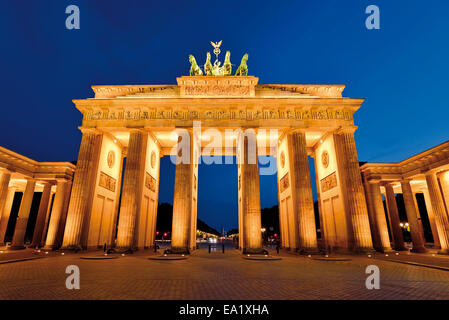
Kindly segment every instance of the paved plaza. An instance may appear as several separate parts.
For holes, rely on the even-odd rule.
[[[70,254],[51,253],[37,255],[28,250],[16,255],[45,258],[4,264],[6,252],[0,262],[0,299],[188,299],[198,300],[271,299],[284,300],[307,299],[449,299],[449,272],[420,266],[415,266],[383,260],[390,257],[377,258],[350,256],[351,261],[323,261],[281,252],[282,261],[255,261],[243,259],[237,250],[227,248],[225,255],[218,250],[209,254],[207,249],[202,248],[194,253],[189,259],[176,261],[157,261],[148,259],[152,254],[150,250],[109,260],[84,260],[82,256],[99,256],[101,252]],[[68,265],[77,265],[80,269],[81,290],[68,290],[64,284],[68,275],[65,271]],[[367,265],[377,265],[380,270],[380,290],[367,290],[364,282],[368,276],[365,272]],[[413,255],[403,259],[413,260]],[[447,259],[436,256],[435,259]],[[420,256],[423,260],[427,256]]]

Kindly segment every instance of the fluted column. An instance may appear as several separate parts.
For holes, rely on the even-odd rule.
[[[49,202],[51,194],[51,190],[52,186],[50,183],[44,183],[43,191],[40,202],[38,213],[33,234],[33,239],[30,247],[40,247],[43,230],[45,223],[46,216],[48,209]]]
[[[4,241],[10,216],[10,215],[16,190],[16,188],[14,187],[10,187],[8,191],[7,197],[3,209],[2,217],[0,223],[0,246],[5,245]]]
[[[25,234],[26,230],[34,193],[36,181],[30,178],[27,182],[25,190],[22,198],[17,220],[13,237],[12,243],[10,249],[25,249],[24,242]]]
[[[382,252],[383,250],[379,232],[377,227],[376,216],[376,211],[370,184],[366,179],[362,179],[365,191],[365,195],[367,204],[368,215],[370,224],[370,227],[373,243],[374,248],[378,251]]]
[[[5,210],[5,204],[7,203],[8,193],[8,188],[11,176],[10,172],[6,170],[5,169],[2,173],[1,171],[0,180],[0,244],[3,244],[4,240],[5,233],[9,218],[10,210]],[[4,229],[4,232],[1,231]]]
[[[133,129],[130,134],[128,149],[123,185],[121,205],[120,209],[118,226],[117,243],[116,247],[120,250],[129,250],[134,248],[137,212],[139,212],[141,199],[142,189],[144,181],[145,159],[148,135],[143,130]]]
[[[379,249],[383,252],[388,252],[392,250],[391,247],[387,224],[380,186],[379,182],[369,182],[368,185],[370,196],[372,202],[373,216],[379,238]]]
[[[66,223],[67,219],[68,208],[71,194],[72,183],[73,182],[68,180],[64,188],[65,190],[64,198],[62,207],[62,211],[60,219],[59,227],[58,228],[58,232],[56,236],[56,242],[58,246],[62,245],[63,237]]]
[[[49,205],[47,209],[45,221],[41,238],[40,242],[42,245],[46,245],[45,244],[48,228],[49,222],[50,212],[52,208],[52,202],[54,198],[55,192],[56,191],[52,190],[56,188],[52,188],[51,194],[50,197]]]
[[[178,163],[176,164],[175,181],[173,208],[172,237],[171,242],[171,250],[175,253],[189,253],[191,239],[192,217],[193,219],[192,210],[193,176],[194,168],[193,143],[194,143],[192,134],[190,134],[189,157],[184,159],[190,159],[187,163],[183,163],[187,161],[179,161],[182,156],[182,150],[178,150]],[[179,143],[185,143],[179,138]]]
[[[446,212],[449,216],[449,170],[438,175],[437,178],[439,179],[443,200],[445,204],[446,210]]]
[[[262,244],[261,221],[260,194],[258,161],[257,157],[257,141],[255,132],[251,129],[242,137],[242,149],[243,159],[240,161],[241,165],[242,203],[242,214],[244,230],[243,229],[244,243],[243,253],[260,253],[263,251]],[[256,146],[256,148],[250,148],[250,143]],[[255,152],[255,158],[253,153],[253,152]]]
[[[422,253],[427,251],[424,246],[424,241],[419,224],[418,215],[417,213],[412,190],[410,184],[408,180],[401,181],[401,185],[404,201],[407,217],[408,223],[409,223],[412,240],[413,246],[412,251]]]
[[[305,132],[300,131],[296,131],[287,135],[288,151],[289,157],[291,182],[292,190],[294,211],[297,216],[299,244],[298,250],[302,253],[307,253],[318,252],[315,219],[311,181],[306,142]]]
[[[343,191],[347,208],[347,212],[351,221],[353,246],[354,251],[359,252],[369,252],[373,251],[372,238],[370,228],[366,200],[360,170],[356,148],[353,129],[348,130],[343,130],[339,133],[335,135],[336,148],[339,165],[340,176],[343,181]]]
[[[417,215],[418,224],[419,230],[419,232],[423,240],[424,246],[426,242],[422,221],[421,214],[420,212],[418,203],[416,197],[417,192],[413,192],[412,194],[413,196],[413,200]]]
[[[423,189],[423,193],[425,201],[426,209],[429,219],[429,221],[431,228],[433,238],[434,242],[434,248],[441,249],[441,248],[437,227],[435,221],[435,216],[433,212],[432,206],[429,193],[427,189]]]
[[[440,253],[449,254],[449,220],[445,210],[445,208],[442,196],[436,175],[435,173],[431,172],[426,174],[426,180],[431,203],[439,238],[441,249]]]
[[[406,250],[404,243],[402,230],[400,226],[400,223],[398,211],[396,199],[393,186],[390,184],[385,185],[386,193],[386,199],[388,210],[388,214],[393,241],[394,249],[400,251]]]
[[[68,182],[65,180],[59,180],[57,183],[56,192],[51,213],[50,218],[47,235],[45,243],[45,248],[50,250],[55,249],[61,244],[57,240],[57,236],[60,231],[61,225],[61,220],[64,210],[64,205],[67,194]]]
[[[73,183],[72,191],[68,210],[63,242],[63,249],[81,249],[81,238],[84,220],[89,214],[91,208],[94,190],[96,182],[98,164],[101,146],[101,139],[102,135],[92,130],[84,130],[77,162]]]

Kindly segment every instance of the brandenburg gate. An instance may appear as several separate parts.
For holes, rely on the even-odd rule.
[[[235,76],[227,73],[216,75],[217,65],[205,64],[205,76],[191,56],[191,75],[177,78],[177,85],[125,85],[93,86],[95,98],[72,100],[84,117],[80,129],[83,135],[68,209],[62,249],[96,248],[106,244],[123,251],[154,246],[159,183],[165,177],[160,174],[160,158],[164,156],[185,157],[191,160],[176,165],[173,211],[172,252],[187,253],[195,248],[198,192],[198,160],[204,154],[237,156],[238,162],[239,245],[243,253],[257,253],[262,252],[261,217],[258,162],[251,161],[251,145],[255,146],[258,155],[270,155],[276,158],[282,246],[303,253],[317,252],[318,248],[308,156],[314,157],[322,226],[338,232],[330,240],[332,245],[351,252],[373,251],[367,207],[354,138],[355,129],[353,115],[360,107],[363,100],[342,97],[344,85],[304,85],[260,84],[257,77],[247,75],[245,56]],[[208,134],[211,128],[220,131],[223,148],[206,151],[208,143],[213,137]],[[177,146],[186,139],[190,148],[181,150]],[[188,135],[172,134],[175,130],[183,130]],[[277,135],[262,134],[274,129]],[[194,126],[200,122],[200,130]]]
[[[414,252],[427,252],[421,214],[428,215],[434,246],[447,255],[449,251],[449,141],[398,163],[366,163],[360,168],[354,138],[355,129],[353,116],[364,100],[343,97],[344,85],[311,85],[259,84],[259,78],[248,75],[246,53],[233,76],[229,51],[222,66],[218,59],[221,42],[212,43],[217,58],[213,66],[209,52],[203,70],[198,66],[194,57],[190,56],[190,75],[177,78],[177,85],[117,85],[93,86],[94,98],[72,100],[83,116],[81,127],[82,137],[76,168],[72,163],[38,162],[0,146],[0,245],[4,244],[9,224],[14,231],[9,249],[24,249],[34,192],[42,192],[30,246],[66,250],[95,249],[107,246],[121,252],[152,247],[155,242],[159,188],[161,156],[169,156],[176,165],[171,243],[171,253],[189,253],[196,248],[198,181],[198,163],[221,163],[223,155],[227,164],[237,158],[239,247],[246,254],[263,253],[259,177],[265,167],[259,168],[258,156],[269,156],[271,174],[277,174],[279,209],[280,236],[283,248],[303,254],[332,251],[358,253],[377,251],[406,250],[396,200],[396,193],[402,193]],[[312,187],[308,156],[314,158],[321,240],[318,244]],[[16,191],[23,192],[17,216],[10,214]],[[427,210],[421,213],[416,196],[422,192]],[[387,213],[383,206],[383,197],[386,203]]]

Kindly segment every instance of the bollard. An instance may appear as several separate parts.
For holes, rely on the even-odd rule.
[[[157,245],[155,241],[154,246],[154,250],[155,254],[157,251],[157,246],[155,245]]]
[[[208,250],[209,255],[211,252],[211,246],[209,243]]]
[[[276,246],[276,249],[278,255],[279,253],[279,246]]]
[[[225,251],[225,246],[223,242],[222,247],[222,252],[224,255]]]

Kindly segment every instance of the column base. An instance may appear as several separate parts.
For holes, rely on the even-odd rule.
[[[302,249],[297,249],[297,252],[301,255],[319,255],[323,253],[322,251],[321,251],[317,248],[300,248]]]
[[[116,253],[120,253],[131,254],[138,250],[138,248],[124,247],[116,247],[111,249]]]
[[[47,245],[43,247],[44,250],[48,250],[53,251],[57,250],[57,246],[51,245]]]
[[[442,249],[437,252],[437,253],[443,255],[449,255],[449,249]]]
[[[178,248],[174,247],[176,248],[172,248],[165,250],[165,252],[163,253],[170,254],[190,254],[190,250],[187,248]]]
[[[81,250],[83,250],[83,248],[81,246],[77,245],[68,245],[70,246],[61,247],[60,249],[64,251],[72,251],[77,252]],[[48,246],[48,247],[55,248],[51,250],[55,250],[57,249],[54,247],[56,246]],[[44,248],[47,248],[47,246],[46,247]]]
[[[355,248],[350,252],[355,255],[363,255],[374,254],[376,251],[372,248]]]
[[[8,247],[8,250],[23,250],[27,248],[23,245],[16,245]]]
[[[262,248],[243,248],[242,253],[243,254],[257,254],[264,255],[268,254],[268,251]]]
[[[381,253],[394,253],[397,251],[392,249],[392,248],[380,248],[376,250]]]
[[[412,247],[411,252],[416,253],[425,253],[429,251],[423,247],[421,248],[413,248]]]
[[[396,251],[407,251],[409,250],[405,247],[393,247],[393,250]]]

